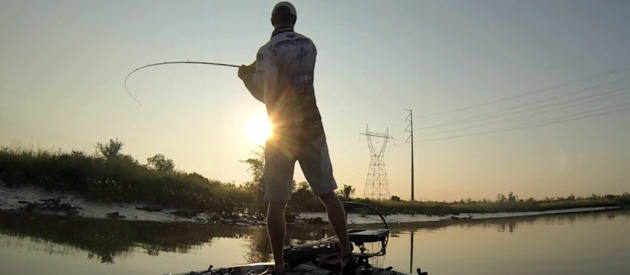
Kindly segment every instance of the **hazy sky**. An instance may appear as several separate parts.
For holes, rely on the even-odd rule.
[[[497,194],[513,192],[522,198],[619,193],[630,191],[630,31],[630,1],[589,0],[473,1],[293,1],[298,11],[296,30],[312,38],[318,47],[315,88],[327,135],[337,183],[353,185],[362,197],[370,158],[366,137],[360,135],[368,123],[371,131],[384,133],[388,127],[390,136],[385,158],[390,194],[410,199],[410,143],[405,143],[408,109],[414,110],[416,200],[495,199]],[[94,151],[94,144],[117,138],[125,143],[123,150],[143,163],[158,152],[174,160],[178,169],[226,182],[242,183],[250,178],[243,161],[257,147],[245,138],[245,123],[252,117],[265,115],[265,107],[250,96],[233,68],[190,65],[158,66],[139,71],[128,80],[130,90],[144,104],[140,107],[125,91],[123,80],[136,67],[161,61],[188,60],[240,64],[253,62],[257,49],[268,40],[272,29],[269,23],[270,11],[276,1],[34,1],[0,0],[0,145],[41,149]],[[303,180],[301,173],[296,173],[296,180]]]

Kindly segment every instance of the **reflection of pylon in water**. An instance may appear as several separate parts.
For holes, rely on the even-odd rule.
[[[366,136],[371,155],[366,181],[364,196],[373,199],[389,199],[389,195],[387,176],[384,159],[384,154],[388,139],[391,139],[387,130],[385,134],[370,132],[368,127],[366,124],[366,132],[361,134]],[[372,137],[384,139],[378,151],[372,143]]]

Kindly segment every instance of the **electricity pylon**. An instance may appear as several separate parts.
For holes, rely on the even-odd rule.
[[[391,139],[386,129],[386,134],[370,132],[368,127],[366,124],[366,132],[362,133],[361,134],[366,136],[371,155],[366,181],[364,193],[365,197],[373,199],[389,199],[390,197],[388,186],[387,176],[384,159],[384,155],[388,140]],[[372,142],[372,138],[383,139],[381,147],[377,150]]]

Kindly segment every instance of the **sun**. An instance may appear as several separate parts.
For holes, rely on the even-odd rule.
[[[271,135],[271,126],[266,116],[262,115],[254,115],[249,118],[246,122],[244,130],[245,130],[245,134],[248,141],[254,144],[259,145],[264,145],[266,141]]]

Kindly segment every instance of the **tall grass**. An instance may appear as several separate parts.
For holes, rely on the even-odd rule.
[[[110,158],[106,158],[75,151],[71,153],[27,150],[18,148],[5,148],[0,149],[0,179],[9,186],[30,185],[38,186],[45,189],[65,192],[70,191],[75,192],[89,199],[110,202],[143,202],[157,205],[184,208],[196,211],[206,211],[224,214],[248,211],[250,207],[247,202],[251,192],[247,190],[231,187],[220,182],[209,180],[196,173],[188,173],[173,171],[157,171],[139,163],[125,154]]]
[[[265,203],[261,201],[262,195],[256,184],[247,184],[240,186],[208,179],[198,174],[175,171],[161,171],[140,163],[131,157],[117,152],[98,155],[89,155],[78,151],[66,152],[0,147],[0,180],[10,186],[28,185],[39,186],[48,190],[67,192],[75,192],[91,200],[110,202],[142,202],[160,206],[181,208],[201,212],[211,212],[224,215],[234,215],[242,213],[260,214],[265,212]],[[593,195],[587,198],[579,198],[573,197],[538,200],[531,199],[522,200],[511,193],[507,197],[500,194],[495,201],[485,200],[481,201],[463,200],[454,202],[416,201],[358,199],[353,200],[371,205],[384,214],[418,214],[443,215],[465,213],[479,213],[535,211],[584,207],[609,206],[630,206],[630,194],[601,196]],[[302,186],[295,193],[287,211],[293,215],[303,211],[319,212],[324,210],[320,202]]]

